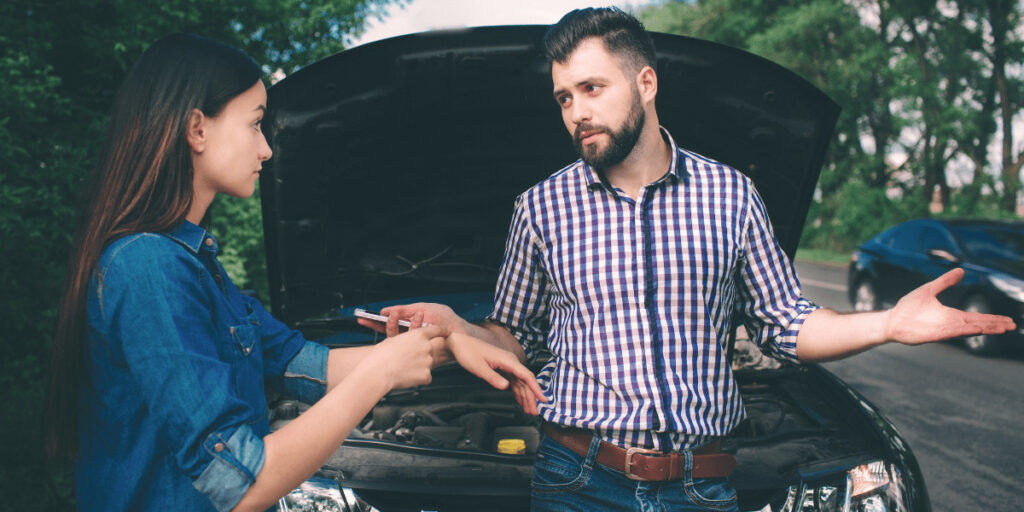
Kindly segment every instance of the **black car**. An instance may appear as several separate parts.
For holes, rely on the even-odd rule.
[[[966,338],[963,343],[967,349],[977,354],[993,354],[1011,348],[1019,347],[1024,340],[1024,222],[981,220],[956,220],[918,219],[894,226],[861,245],[852,253],[848,274],[848,290],[850,303],[858,311],[876,310],[895,302],[906,293],[954,268],[964,268],[965,274],[962,281],[939,296],[939,300],[946,305],[969,311],[999,314],[1011,317],[1019,327],[1018,331],[997,335],[980,335]]]
[[[354,311],[423,300],[444,303],[469,320],[481,320],[490,312],[515,196],[577,158],[551,95],[550,70],[537,49],[546,26],[490,27],[409,35],[352,48],[311,65],[271,87],[265,126],[275,156],[263,168],[261,190],[274,314],[328,346],[375,343],[377,335],[355,324]],[[748,417],[724,442],[739,462],[732,478],[742,511],[929,511],[930,507],[920,468],[905,441],[871,404],[820,365],[784,366],[751,352],[741,339],[729,346]],[[389,393],[319,471],[337,510],[527,510],[533,457],[539,438],[537,418],[524,415],[509,392],[493,390],[454,364],[436,369],[430,386]],[[791,257],[795,251],[839,108],[828,97],[800,77],[762,58],[728,47],[686,37],[656,34],[659,118],[682,146],[729,164],[753,178],[768,208],[779,243]],[[272,405],[272,430],[304,411],[306,405],[282,400]],[[287,510],[318,502],[311,484],[284,500]],[[524,446],[526,453],[506,453],[508,444]]]

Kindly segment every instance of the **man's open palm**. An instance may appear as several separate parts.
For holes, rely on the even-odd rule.
[[[943,291],[959,282],[963,277],[964,271],[958,268],[952,270],[912,291],[899,300],[890,313],[886,327],[887,338],[906,344],[916,344],[980,334],[998,334],[1017,328],[1009,317],[995,315],[966,312],[942,305],[936,297]]]

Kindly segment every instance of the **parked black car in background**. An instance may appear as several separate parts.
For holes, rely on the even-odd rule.
[[[890,305],[906,293],[954,268],[964,268],[965,275],[962,281],[939,296],[940,301],[947,305],[970,311],[1005,315],[1014,319],[1020,329],[1000,335],[981,335],[965,338],[964,346],[976,354],[994,354],[1010,348],[1019,348],[1024,339],[1024,222],[980,220],[956,220],[920,219],[899,224],[874,237],[858,247],[852,254],[848,274],[848,293],[853,308],[858,311],[871,311]]]
[[[275,156],[264,165],[260,184],[274,314],[327,346],[375,343],[376,334],[356,324],[352,311],[423,300],[445,303],[469,321],[481,320],[490,312],[515,196],[577,158],[553,98],[549,66],[542,61],[538,47],[546,26],[481,28],[407,35],[350,49],[306,67],[270,88],[264,127]],[[731,479],[744,512],[927,511],[931,509],[920,469],[906,442],[869,402],[820,365],[791,366],[765,360],[741,339],[735,343],[733,365],[748,417],[725,441],[738,466]],[[320,510],[371,511],[528,510],[533,458],[539,438],[538,419],[524,415],[509,392],[493,390],[455,364],[436,368],[430,386],[394,392],[383,399],[319,471],[337,506]],[[794,255],[838,111],[836,104],[805,80],[771,62],[736,49],[686,37],[656,34],[659,117],[680,145],[733,166],[752,178],[763,198],[782,249]],[[280,428],[306,408],[303,404],[279,400],[271,408],[271,429]],[[299,493],[289,498],[283,510],[320,501]],[[514,454],[501,449],[501,440],[517,441],[526,450]]]

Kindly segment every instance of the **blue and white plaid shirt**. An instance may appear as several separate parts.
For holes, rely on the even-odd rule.
[[[636,200],[611,185],[581,160],[561,170],[518,197],[498,281],[494,310],[488,319],[508,327],[532,361],[546,347],[552,355],[537,377],[549,401],[539,406],[542,417],[552,423],[591,429],[613,444],[675,451],[703,444],[709,437],[728,434],[744,417],[740,394],[725,355],[732,312],[740,312],[751,340],[784,360],[796,362],[796,337],[805,317],[818,307],[802,297],[794,269],[776,241],[764,206],[750,179],[730,167],[677,147],[666,131],[662,131],[673,152],[667,175],[641,189]]]

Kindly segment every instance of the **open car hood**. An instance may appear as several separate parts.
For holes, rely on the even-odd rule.
[[[271,87],[264,127],[275,156],[263,166],[261,189],[272,304],[276,315],[289,323],[330,316],[359,305],[438,295],[492,294],[516,195],[577,159],[551,93],[550,69],[540,56],[539,45],[547,26],[508,26],[413,34],[355,47],[312,64]],[[799,76],[767,60],[733,48],[692,38],[656,33],[659,119],[681,146],[737,168],[753,179],[766,204],[780,245],[791,257],[795,251],[839,109],[830,98]]]

